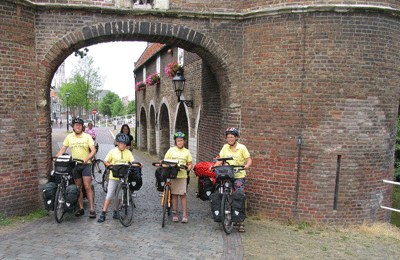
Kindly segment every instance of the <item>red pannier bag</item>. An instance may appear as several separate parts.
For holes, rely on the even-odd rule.
[[[216,177],[215,172],[209,170],[209,168],[214,166],[216,164],[213,162],[199,162],[201,163],[197,163],[194,167],[194,171],[196,176],[201,177],[211,177],[215,178]]]

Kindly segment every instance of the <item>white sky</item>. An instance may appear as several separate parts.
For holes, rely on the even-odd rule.
[[[106,76],[103,87],[102,89],[113,91],[121,97],[130,96],[129,100],[133,100],[135,92],[135,83],[133,75],[134,66],[134,62],[136,62],[147,46],[147,42],[113,42],[109,43],[103,43],[87,47],[89,50],[88,55],[93,57],[94,63],[94,68],[99,68],[100,76]],[[75,57],[73,52],[65,61],[65,73],[66,79],[70,77],[73,63],[77,63],[80,57]]]

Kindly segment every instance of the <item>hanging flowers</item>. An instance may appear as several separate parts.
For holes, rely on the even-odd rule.
[[[150,75],[146,78],[146,85],[150,86],[151,85],[159,84],[160,82],[160,75],[159,77],[158,73],[154,73]]]
[[[136,83],[135,87],[135,91],[145,90],[144,89],[146,88],[146,84],[142,81],[140,81]]]
[[[173,62],[171,63],[170,63],[166,66],[164,71],[167,77],[171,78],[171,79],[176,76],[177,71],[180,71],[182,75],[184,71],[184,67],[182,65],[178,65],[178,63],[177,62]]]

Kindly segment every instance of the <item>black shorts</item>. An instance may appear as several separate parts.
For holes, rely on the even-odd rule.
[[[80,165],[76,166],[73,170],[72,175],[74,179],[81,179],[83,177],[91,177],[91,169],[92,165],[91,164],[88,164],[84,165]]]

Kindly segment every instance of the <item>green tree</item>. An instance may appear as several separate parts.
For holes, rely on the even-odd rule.
[[[136,103],[134,99],[133,101],[129,102],[127,109],[127,114],[135,114],[136,110]]]
[[[93,108],[93,103],[98,100],[98,96],[100,92],[100,88],[103,84],[104,78],[100,75],[99,68],[93,68],[93,57],[87,56],[81,59],[80,59],[78,64],[74,64],[74,68],[72,72],[72,77],[59,89],[60,93],[59,95],[63,102],[63,106],[66,106],[66,92],[70,93],[70,97],[68,101],[70,107],[75,106],[85,108],[83,109],[88,110]]]
[[[112,117],[117,116],[121,116],[125,114],[125,110],[123,106],[122,102],[119,98],[113,103],[111,111],[112,115]]]
[[[109,91],[100,103],[100,113],[104,115],[112,116],[112,111],[114,107],[114,103],[118,100],[120,100],[119,96],[115,93],[111,91]]]

